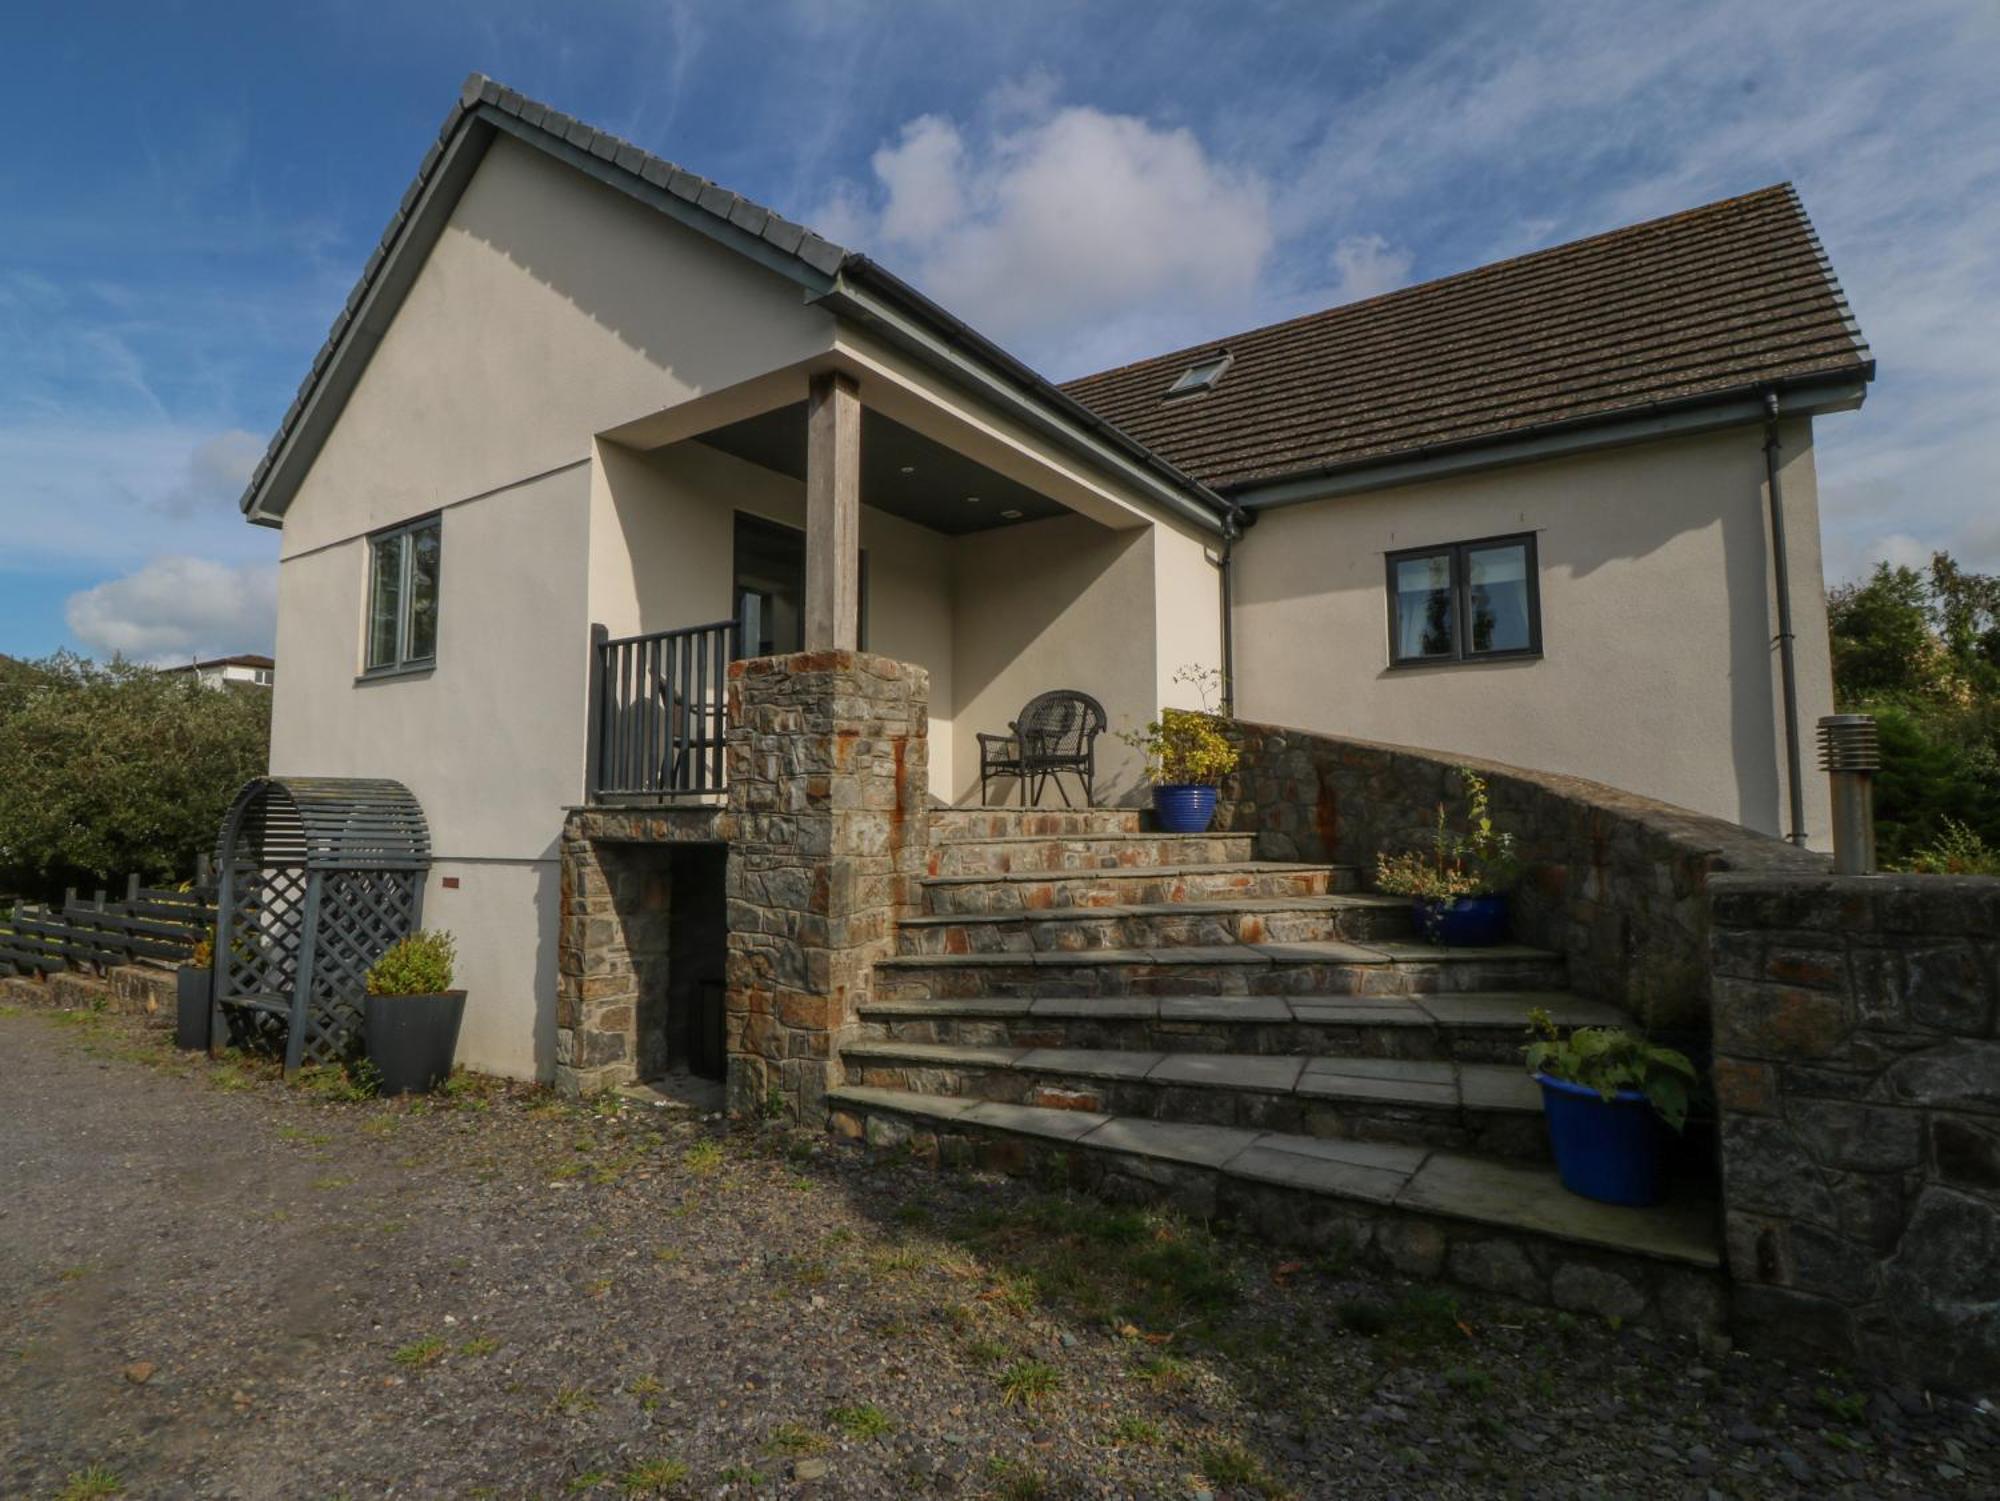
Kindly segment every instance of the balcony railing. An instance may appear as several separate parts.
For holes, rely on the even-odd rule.
[[[727,668],[737,653],[738,623],[721,622],[612,640],[601,626],[593,628],[590,800],[696,797],[721,792],[726,786],[725,753]]]

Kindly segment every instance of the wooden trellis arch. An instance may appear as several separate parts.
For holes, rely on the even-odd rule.
[[[400,782],[373,779],[262,777],[243,786],[224,821],[219,841],[212,1049],[232,1041],[275,1047],[282,1035],[286,1075],[306,1063],[334,1063],[349,1057],[359,1043],[366,972],[393,943],[418,930],[431,851],[427,826],[417,799]]]

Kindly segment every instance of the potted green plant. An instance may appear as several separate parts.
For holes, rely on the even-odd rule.
[[[431,1091],[450,1075],[464,1009],[465,991],[452,989],[456,945],[450,932],[429,929],[403,938],[386,951],[367,973],[364,1013],[364,1035],[367,1058],[377,1072],[381,1095]]]
[[[1174,674],[1174,682],[1195,685],[1203,702],[1202,710],[1166,708],[1140,732],[1120,732],[1119,737],[1145,755],[1157,827],[1163,832],[1185,834],[1205,833],[1213,819],[1220,783],[1237,769],[1241,754],[1226,732],[1227,718],[1210,707],[1212,698],[1219,697],[1222,680],[1220,670],[1185,666]]]
[[[212,927],[206,936],[196,942],[187,961],[177,969],[177,1001],[175,1043],[178,1048],[193,1051],[206,1051],[209,1045],[213,1001],[214,965],[214,931]]]
[[[1581,1196],[1613,1204],[1644,1206],[1658,1203],[1663,1195],[1661,1124],[1682,1131],[1697,1073],[1686,1056],[1622,1028],[1588,1027],[1561,1035],[1545,1009],[1530,1011],[1530,1042],[1524,1050],[1528,1067],[1541,1086],[1552,1151],[1563,1186]]]
[[[1446,804],[1439,802],[1429,848],[1377,856],[1376,887],[1386,894],[1410,897],[1418,923],[1432,943],[1455,947],[1491,946],[1505,940],[1509,924],[1508,897],[1520,867],[1513,834],[1499,829],[1492,818],[1486,781],[1466,766],[1457,770],[1467,798],[1463,828],[1453,828]]]

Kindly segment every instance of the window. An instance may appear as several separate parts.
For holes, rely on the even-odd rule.
[[[741,654],[752,657],[795,652],[803,649],[805,604],[805,532],[738,511],[734,520],[734,588]],[[859,558],[858,619],[859,647],[867,649],[868,559],[864,550]]]
[[[1169,398],[1183,396],[1213,389],[1231,364],[1232,355],[1225,351],[1195,363],[1182,373],[1169,388],[1166,394]]]
[[[441,522],[435,515],[374,535],[370,540],[370,578],[365,662],[367,672],[393,672],[432,665],[436,657]]]
[[[1530,534],[1390,553],[1387,557],[1391,666],[1539,655],[1541,647],[1535,538]]]

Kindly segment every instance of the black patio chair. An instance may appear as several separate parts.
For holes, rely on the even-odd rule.
[[[1024,806],[1038,805],[1043,788],[1053,779],[1066,807],[1073,806],[1060,778],[1065,771],[1078,779],[1086,808],[1090,806],[1094,787],[1094,741],[1109,723],[1104,709],[1096,699],[1078,690],[1057,690],[1034,697],[1004,735],[979,733],[982,806],[989,803],[988,789],[991,778],[1012,776],[1021,782]]]

